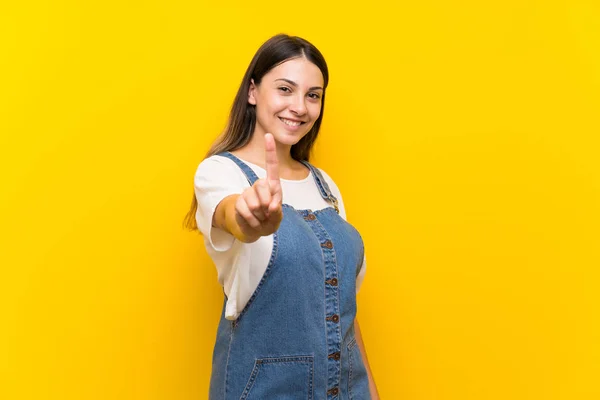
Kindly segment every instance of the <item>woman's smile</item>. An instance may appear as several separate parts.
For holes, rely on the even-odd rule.
[[[305,122],[301,121],[295,121],[280,117],[278,117],[286,127],[289,130],[294,132],[298,130],[301,125],[305,124]]]

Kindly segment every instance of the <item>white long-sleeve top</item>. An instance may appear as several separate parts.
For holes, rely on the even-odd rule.
[[[255,243],[243,243],[229,233],[212,225],[213,215],[218,204],[226,197],[233,194],[240,194],[250,186],[242,170],[230,158],[214,155],[200,162],[195,175],[195,193],[198,203],[196,219],[199,230],[203,234],[205,246],[217,269],[219,282],[223,287],[227,297],[225,315],[226,319],[235,320],[244,308],[256,289],[267,267],[273,248],[273,240],[272,235],[260,237]],[[282,202],[298,209],[310,209],[314,211],[332,206],[321,195],[315,182],[312,171],[303,180],[292,180],[280,179],[282,190]],[[324,171],[319,168],[334,196],[338,199],[339,215],[346,220],[346,215],[343,200],[338,187]],[[266,170],[252,163],[244,161],[255,173],[260,178],[266,178]],[[362,283],[366,270],[366,256],[357,279],[357,292]]]

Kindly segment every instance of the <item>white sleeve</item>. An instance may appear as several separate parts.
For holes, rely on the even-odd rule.
[[[196,219],[199,230],[203,234],[207,251],[213,260],[217,269],[218,281],[222,285],[227,299],[225,311],[225,318],[235,320],[248,301],[251,295],[255,290],[264,270],[259,268],[264,265],[266,269],[267,262],[252,263],[252,247],[262,240],[269,240],[269,237],[262,237],[256,242],[251,244],[242,242],[226,231],[212,226],[213,215],[218,204],[226,197],[233,194],[240,194],[250,186],[248,181],[243,173],[235,163],[229,159],[221,156],[211,156],[200,163],[195,175],[195,192],[198,203]]]
[[[357,294],[359,290],[363,283],[366,272],[366,253],[363,258],[363,262],[361,268],[357,277],[356,286],[356,292]]]
[[[241,194],[249,185],[249,183],[236,167],[220,156],[211,156],[201,162],[197,169],[194,180],[195,193],[198,204],[196,215],[196,221],[199,229],[203,236],[207,239],[211,246],[215,251],[222,252],[229,250],[233,245],[236,239],[229,233],[219,228],[212,226],[213,216],[217,206],[226,197],[233,194]]]
[[[340,190],[335,183],[328,174],[323,171],[322,169],[318,168],[321,173],[329,186],[332,193],[338,200],[339,213],[342,218],[347,221],[345,208],[341,194]],[[357,294],[362,285],[366,272],[366,254],[364,254],[361,268],[360,268],[356,283],[356,290]]]

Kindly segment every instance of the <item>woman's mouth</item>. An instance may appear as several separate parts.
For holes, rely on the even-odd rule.
[[[291,128],[295,128],[305,123],[306,122],[298,121],[294,121],[280,117],[278,118],[286,125]]]

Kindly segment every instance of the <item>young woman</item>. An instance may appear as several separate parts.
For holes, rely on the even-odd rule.
[[[210,384],[210,399],[362,399],[378,398],[356,319],[356,292],[365,274],[364,248],[361,236],[345,219],[344,205],[338,188],[328,175],[308,162],[310,151],[317,137],[323,116],[324,100],[329,77],[326,62],[318,49],[304,39],[281,34],[273,37],[261,46],[250,63],[234,101],[227,127],[200,164],[195,175],[195,195],[185,223],[191,230],[199,229],[204,236],[206,247],[218,270],[218,279],[224,289],[225,300],[213,355],[213,367]]]

